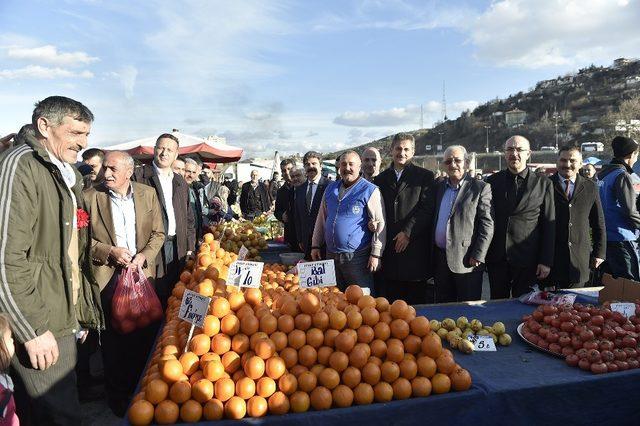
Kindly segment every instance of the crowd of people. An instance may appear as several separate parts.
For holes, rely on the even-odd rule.
[[[93,378],[88,358],[100,343],[107,403],[116,416],[124,415],[160,324],[151,324],[124,335],[113,328],[111,311],[115,289],[123,271],[135,267],[150,279],[164,308],[182,269],[209,225],[237,217],[234,207],[238,200],[242,217],[250,220],[269,210],[284,224],[284,241],[308,260],[333,259],[339,288],[356,283],[392,301],[400,298],[411,304],[480,300],[484,271],[488,273],[492,298],[518,297],[533,286],[564,288],[583,286],[604,261],[613,275],[639,280],[638,239],[640,218],[636,204],[640,181],[631,168],[638,158],[638,144],[632,139],[618,136],[612,140],[614,159],[596,176],[583,176],[580,148],[571,145],[560,148],[555,175],[546,178],[526,167],[531,153],[528,139],[514,135],[503,145],[508,167],[483,180],[471,175],[467,150],[462,145],[449,146],[444,152],[441,177],[414,163],[415,141],[409,133],[395,134],[391,146],[392,165],[381,171],[381,154],[376,148],[345,152],[337,159],[337,178],[331,181],[322,175],[322,154],[312,151],[305,153],[301,170],[292,159],[284,159],[270,183],[260,182],[256,171],[240,189],[235,181],[223,180],[197,158],[178,157],[179,140],[169,133],[158,136],[151,164],[137,165],[127,152],[86,149],[94,116],[86,106],[66,97],[49,97],[37,103],[30,124],[23,126],[0,156],[0,365],[0,412],[6,420],[27,424],[81,424],[79,397],[92,398]]]

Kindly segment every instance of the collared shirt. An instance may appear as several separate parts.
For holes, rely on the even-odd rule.
[[[394,166],[394,169],[393,169],[396,175],[397,181],[399,181],[404,170],[404,168],[398,171]]]
[[[133,190],[131,184],[127,195],[122,196],[110,190],[109,194],[111,202],[111,208],[117,247],[122,247],[126,248],[132,253],[137,253],[136,242],[136,228],[135,207],[133,197]]]
[[[561,174],[557,174],[560,181],[561,187],[564,193],[567,194],[568,199],[571,199],[575,188],[576,175],[572,178],[566,178],[561,175]],[[567,179],[569,182],[569,189],[567,193],[567,190]]]
[[[173,201],[173,183],[174,171],[166,172],[161,171],[153,161],[153,166],[160,181],[166,208],[168,221],[167,228],[167,235],[172,238],[176,233],[176,222]]]
[[[454,204],[460,189],[462,180],[457,185],[453,186],[447,177],[445,184],[445,191],[443,195],[439,209],[435,233],[435,242],[438,247],[444,250],[446,249],[447,237],[447,224]]]

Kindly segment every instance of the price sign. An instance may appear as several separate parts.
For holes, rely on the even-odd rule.
[[[466,338],[471,342],[472,342],[474,346],[474,350],[479,352],[482,351],[489,351],[491,352],[496,351],[496,347],[492,337],[491,336],[475,335],[470,335]]]
[[[227,284],[239,287],[245,287],[258,288],[260,285],[264,263],[260,262],[247,261],[241,260],[243,261],[238,260],[231,263],[228,274]]]
[[[618,312],[622,314],[625,318],[629,318],[634,315],[635,315],[636,307],[635,303],[628,303],[619,302],[615,303],[611,303],[611,312]]]
[[[320,261],[299,263],[297,267],[300,278],[299,285],[304,288],[320,287],[333,286],[337,284],[336,279],[334,261],[331,259]]]
[[[239,251],[238,256],[238,260],[245,260],[246,257],[249,252],[249,250],[243,245],[242,245]]]
[[[178,317],[199,327],[203,326],[205,316],[207,315],[209,306],[211,299],[210,297],[206,297],[190,290],[185,290],[179,312]]]

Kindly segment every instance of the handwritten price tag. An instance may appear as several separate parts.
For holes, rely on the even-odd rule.
[[[333,286],[337,284],[335,273],[334,261],[331,259],[320,261],[299,263],[297,266],[300,278],[299,285],[304,288],[320,287]]]
[[[211,298],[203,296],[190,290],[185,290],[179,312],[178,317],[183,320],[195,325],[199,327],[203,326],[204,319],[207,314]]]
[[[617,312],[621,313],[624,317],[629,318],[634,315],[635,315],[636,305],[633,303],[628,303],[618,302],[616,303],[611,303],[611,311],[613,312]]]
[[[243,245],[242,245],[239,251],[238,256],[238,260],[245,260],[246,257],[249,252],[249,250]]]
[[[231,263],[228,274],[227,284],[239,287],[244,287],[257,288],[260,286],[262,271],[263,271],[264,263],[260,262],[246,261],[242,261],[238,260]]]
[[[466,338],[471,342],[472,342],[474,346],[474,350],[479,352],[482,351],[487,351],[491,352],[496,351],[496,347],[492,337],[490,336],[474,335],[470,335]]]

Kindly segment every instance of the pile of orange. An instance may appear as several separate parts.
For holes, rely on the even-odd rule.
[[[229,252],[237,254],[243,245],[250,251],[246,257],[247,260],[261,260],[258,250],[267,248],[268,245],[265,237],[259,232],[251,221],[233,221],[211,226],[211,236],[220,242],[220,246]]]
[[[240,289],[226,286],[223,276],[228,263],[234,256],[218,249],[215,241],[206,242],[196,260],[183,272],[170,300],[165,325],[150,363],[141,381],[141,392],[136,395],[129,411],[129,420],[134,426],[154,422],[162,424],[256,417],[367,404],[466,390],[471,386],[471,375],[456,363],[451,352],[443,348],[440,337],[430,329],[429,319],[416,315],[414,308],[400,300],[390,304],[386,299],[364,295],[360,287],[352,285],[343,293],[333,286],[307,290],[298,288],[297,277],[287,273],[282,265],[265,265],[260,289]],[[185,346],[190,324],[176,317],[185,288],[213,297],[203,328],[197,328],[185,353]]]

